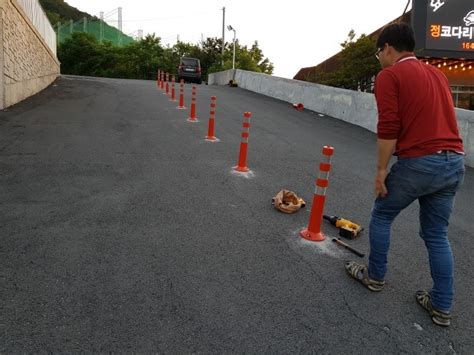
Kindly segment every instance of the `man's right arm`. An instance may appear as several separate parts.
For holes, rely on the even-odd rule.
[[[385,183],[386,178],[388,174],[388,163],[395,150],[400,128],[400,120],[398,108],[399,104],[399,97],[397,80],[394,74],[388,70],[384,70],[377,75],[376,84],[376,97],[378,112],[377,135],[377,168],[374,185],[375,193],[377,197],[382,197],[386,196],[388,192]]]
[[[376,197],[385,197],[388,192],[385,183],[386,178],[388,174],[388,164],[393,153],[395,149],[397,140],[395,139],[389,140],[377,139],[377,170],[375,180],[374,188]]]

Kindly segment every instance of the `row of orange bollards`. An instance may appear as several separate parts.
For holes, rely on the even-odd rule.
[[[172,74],[171,79],[171,89],[169,87],[169,74],[158,70],[157,77],[157,86],[165,90],[164,94],[169,95],[170,89],[171,91],[171,96],[170,101],[176,101],[175,92],[175,78]],[[217,137],[215,137],[215,123],[216,97],[212,95],[211,99],[210,110],[210,115],[208,123],[208,135],[204,138],[208,141],[218,141]],[[196,111],[196,86],[192,86],[191,104],[190,111],[190,115],[187,121],[190,122],[198,122]],[[184,82],[182,79],[180,82],[180,88],[179,103],[177,109],[185,109],[184,102]]]
[[[318,179],[315,182],[315,188],[308,227],[304,229],[300,232],[300,236],[311,241],[322,241],[326,238],[321,229],[323,218],[326,191],[329,184],[329,173],[331,169],[331,159],[334,152],[334,148],[330,146],[324,146],[322,150],[324,161],[320,163]],[[251,112],[244,112],[244,114],[238,163],[234,168],[236,172],[247,173],[251,171],[247,166],[248,141],[249,143]],[[210,115],[208,123],[208,132],[205,138],[208,141],[214,142],[219,140],[215,136],[215,129],[216,97],[211,95],[210,111]],[[170,75],[158,69],[157,78],[157,86],[165,91],[165,95],[170,95],[169,79]],[[196,87],[192,85],[192,90],[190,115],[187,121],[192,122],[198,122],[196,114]],[[178,109],[185,109],[184,102],[184,81],[180,80],[180,93]],[[171,97],[170,101],[176,101],[175,94],[175,77],[171,75]]]

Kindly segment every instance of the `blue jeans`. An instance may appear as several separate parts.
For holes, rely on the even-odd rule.
[[[453,207],[455,194],[462,183],[464,176],[464,156],[449,152],[414,158],[406,158],[400,159],[392,166],[385,182],[388,192],[387,196],[377,198],[373,207],[369,233],[370,243],[369,274],[372,279],[379,280],[384,280],[387,267],[387,256],[389,248],[392,222],[400,212],[418,198],[420,207],[419,217],[420,225],[420,230],[419,234],[424,241],[428,251],[433,286],[430,292],[432,305],[435,309],[446,312],[450,310],[454,294],[453,279],[453,257],[447,234],[450,215]]]

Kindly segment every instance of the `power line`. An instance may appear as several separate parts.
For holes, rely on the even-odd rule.
[[[185,18],[192,17],[196,17],[197,15],[212,14],[213,12],[208,11],[206,12],[199,13],[195,13],[188,15],[176,16],[172,17],[154,18],[143,19],[139,19],[123,20],[123,22],[140,22],[153,21],[172,20]],[[115,20],[110,20],[113,21],[117,21]]]

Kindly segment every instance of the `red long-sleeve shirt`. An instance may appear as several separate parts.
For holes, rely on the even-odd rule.
[[[418,60],[414,56],[408,55],[402,57],[393,65],[384,69],[377,75],[375,83],[375,93],[378,111],[377,136],[381,139],[397,139],[396,147],[394,155],[401,157],[415,157],[432,154],[443,149],[463,153],[463,146],[458,127],[448,80],[441,71]]]

